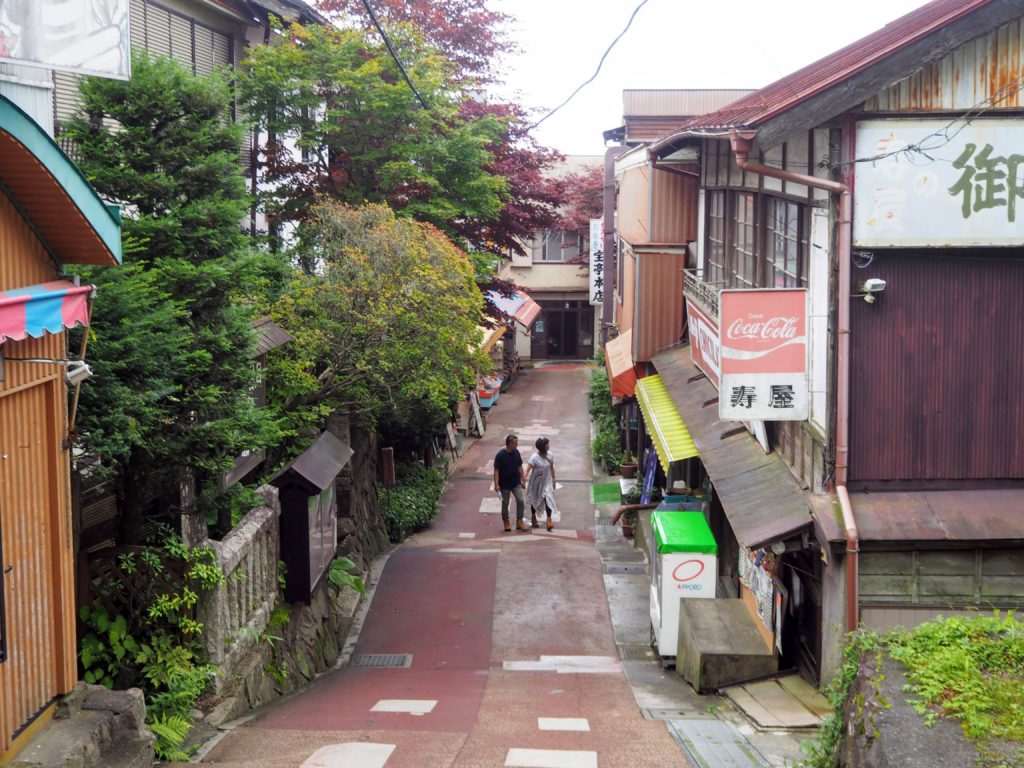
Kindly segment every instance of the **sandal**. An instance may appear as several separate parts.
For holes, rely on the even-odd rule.
[[[546,528],[548,531],[552,531],[554,526],[553,527],[553,522],[551,517],[548,517],[546,521]]]

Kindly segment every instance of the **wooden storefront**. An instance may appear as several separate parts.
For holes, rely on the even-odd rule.
[[[63,329],[87,317],[84,312],[69,313],[61,288],[82,294],[72,283],[58,281],[64,263],[117,264],[120,259],[120,227],[117,215],[108,209],[69,160],[37,124],[6,99],[0,98],[0,271],[0,612],[0,760],[12,755],[34,722],[42,722],[57,697],[73,688],[77,680],[77,664],[68,434],[67,343]],[[33,323],[45,314],[45,302],[56,302],[55,322]]]

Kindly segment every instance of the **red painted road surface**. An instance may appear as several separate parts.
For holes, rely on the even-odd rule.
[[[593,544],[593,509],[590,503],[589,419],[586,406],[587,368],[561,365],[527,371],[487,414],[487,437],[471,445],[448,483],[439,516],[432,525],[392,553],[377,584],[354,654],[413,654],[410,669],[347,667],[325,676],[293,699],[277,704],[228,734],[203,762],[235,766],[302,766],[316,750],[331,745],[388,745],[385,758],[336,758],[316,765],[373,768],[530,765],[539,766],[687,766],[663,722],[643,720],[618,662],[598,554]],[[503,533],[499,514],[481,513],[481,501],[492,498],[490,463],[508,431],[521,433],[520,449],[527,460],[537,435],[549,437],[559,479],[557,532],[575,533],[577,538],[555,538],[542,532]],[[507,669],[506,662],[538,662],[541,656],[604,657],[605,672],[591,673]],[[371,711],[384,700],[434,702],[426,714]],[[587,731],[541,730],[539,718],[578,718],[586,721]]]

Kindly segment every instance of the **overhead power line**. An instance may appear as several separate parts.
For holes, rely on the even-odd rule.
[[[640,10],[649,0],[641,0],[641,2],[636,6],[623,30],[617,35],[602,55],[594,73],[589,79],[580,85],[560,104],[551,110],[539,120],[534,123],[530,126],[530,130],[534,129],[565,106],[586,86],[596,79],[606,58],[617,43],[626,33]]]
[[[421,105],[425,109],[429,109],[428,105],[415,86],[412,82],[404,66],[398,56],[394,48],[390,39],[380,23],[368,0],[362,0],[362,4],[369,15],[372,22],[385,43],[387,49],[409,87],[412,91]]]

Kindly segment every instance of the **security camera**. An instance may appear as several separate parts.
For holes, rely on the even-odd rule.
[[[69,363],[66,374],[66,381],[69,386],[75,386],[91,376],[92,374],[91,368],[83,361],[73,361]]]
[[[876,278],[870,278],[865,281],[862,286],[862,292],[871,294],[876,293],[880,293],[884,291],[886,287],[886,282],[884,279]]]

